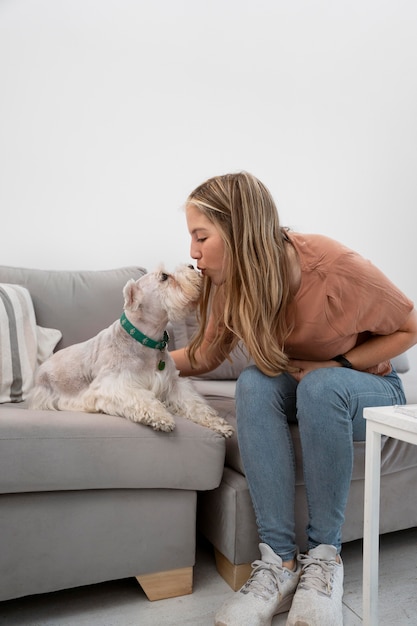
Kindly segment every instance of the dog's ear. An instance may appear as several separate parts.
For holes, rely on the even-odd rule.
[[[124,309],[136,310],[140,308],[141,302],[141,289],[137,281],[130,279],[126,284],[123,290],[124,302]]]

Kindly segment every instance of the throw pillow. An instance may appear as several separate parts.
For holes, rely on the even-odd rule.
[[[58,343],[62,338],[62,334],[60,330],[48,328],[44,328],[40,326],[36,326],[37,338],[37,366],[41,365],[44,361],[52,355],[55,348]]]
[[[0,403],[25,401],[33,384],[35,369],[52,354],[55,347],[62,336],[61,332],[55,329],[43,328],[37,325],[32,301],[29,291],[23,286],[12,284],[0,284]]]
[[[29,291],[22,286],[9,284],[0,284],[0,402],[19,402],[25,400],[33,384],[33,377],[37,362],[37,337],[35,316],[32,301]]]

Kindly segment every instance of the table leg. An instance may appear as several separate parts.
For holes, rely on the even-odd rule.
[[[380,473],[381,451],[381,434],[374,430],[372,423],[367,422],[366,441],[364,504],[364,526],[363,549],[363,625],[368,626],[378,626],[378,579],[379,557],[379,525],[380,503]]]

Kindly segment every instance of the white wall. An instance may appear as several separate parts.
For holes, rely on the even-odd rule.
[[[131,0],[1,0],[0,5],[0,264],[72,270],[110,268],[127,264],[143,264],[150,269],[163,260],[168,268],[188,259],[188,236],[181,207],[189,191],[209,176],[239,169],[248,169],[264,181],[274,194],[284,223],[302,231],[321,232],[339,239],[373,260],[417,303],[415,210],[417,201],[417,3],[413,0]]]

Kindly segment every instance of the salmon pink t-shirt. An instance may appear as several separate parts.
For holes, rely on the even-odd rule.
[[[339,354],[344,354],[373,335],[389,335],[396,331],[405,321],[413,308],[413,303],[377,268],[367,259],[336,241],[322,235],[295,233],[290,231],[286,233],[298,254],[301,266],[301,284],[288,310],[288,321],[293,325],[293,329],[285,344],[285,352],[290,358],[306,360],[328,360]],[[385,375],[391,371],[391,365],[388,361],[366,370],[371,373]]]

